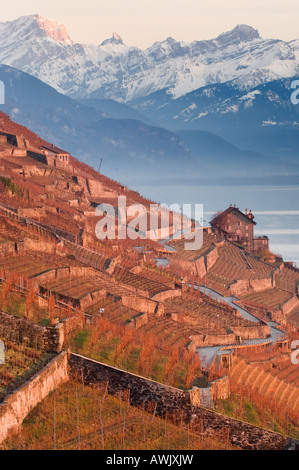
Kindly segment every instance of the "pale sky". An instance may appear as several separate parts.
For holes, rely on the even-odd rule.
[[[114,31],[120,35],[128,46],[136,46],[143,49],[170,36],[178,40],[189,41],[214,38],[223,32],[231,29],[238,24],[248,24],[259,30],[261,36],[265,38],[277,38],[285,40],[299,39],[299,0],[146,0],[42,0],[10,0],[1,6],[0,21],[12,20],[20,16],[37,13],[50,19],[62,22],[66,27],[71,38],[76,42],[98,44],[110,37]]]

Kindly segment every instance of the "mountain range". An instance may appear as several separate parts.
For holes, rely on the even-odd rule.
[[[286,160],[297,161],[298,154],[299,124],[299,105],[293,105],[290,98],[292,93],[291,85],[294,79],[281,79],[261,84],[248,90],[238,89],[233,81],[203,87],[176,99],[170,99],[167,90],[162,90],[144,98],[138,99],[131,103],[135,108],[157,123],[174,131],[181,130],[197,130],[213,132],[234,145],[244,150],[249,150],[279,157]]]
[[[16,20],[0,23],[0,62],[33,75],[61,92],[75,98],[108,98],[126,102],[149,95],[159,90],[166,89],[174,99],[207,85],[234,80],[237,87],[248,89],[263,83],[299,74],[299,40],[287,42],[276,39],[263,39],[257,30],[247,25],[238,25],[231,31],[221,34],[213,40],[187,42],[177,41],[170,37],[161,42],[156,42],[145,50],[126,46],[120,36],[115,33],[108,39],[97,45],[90,45],[74,43],[69,36],[64,26],[37,15],[28,15]]]
[[[7,109],[12,118],[25,125],[57,145],[66,147],[76,156],[97,167],[102,159],[109,167],[105,172],[113,174],[114,169],[141,177],[151,177],[157,174],[196,176],[225,176],[255,176],[257,167],[266,175],[299,175],[298,157],[299,129],[299,107],[291,103],[291,84],[299,75],[299,39],[288,42],[277,39],[263,39],[257,30],[247,25],[237,25],[233,30],[220,34],[216,39],[188,42],[177,41],[170,37],[144,50],[127,46],[117,33],[97,45],[78,44],[71,39],[63,25],[38,15],[30,15],[0,24],[0,79],[5,83]]]
[[[185,146],[179,136],[161,127],[150,125],[136,119],[115,119],[109,114],[91,106],[87,106],[58,92],[35,77],[5,65],[0,65],[0,79],[5,83],[6,105],[1,107],[3,111],[7,108],[12,119],[30,128],[42,137],[54,144],[64,148],[80,159],[92,165],[97,169],[102,159],[102,168],[108,176],[117,177],[123,181],[129,176],[140,177],[144,175],[152,177],[159,172],[178,173],[194,165],[195,160],[191,153]],[[115,102],[114,107],[126,107]],[[132,114],[139,114],[132,109]]]

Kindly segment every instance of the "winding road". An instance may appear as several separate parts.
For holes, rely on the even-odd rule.
[[[202,292],[206,294],[210,294],[212,299],[221,301],[227,304],[233,308],[238,310],[241,315],[246,319],[255,323],[259,323],[259,319],[249,312],[242,308],[236,303],[239,299],[233,296],[229,297],[225,297],[213,290],[204,286],[194,287],[197,288]],[[197,351],[203,364],[208,368],[214,360],[215,355],[221,354],[221,350],[225,347],[227,351],[227,349],[233,349],[235,345],[231,345],[227,346],[217,346],[205,347],[197,348]],[[274,343],[279,339],[285,336],[285,333],[277,328],[275,322],[271,322],[267,322],[270,328],[270,336],[267,338],[259,338],[252,340],[245,340],[241,343],[244,345],[261,344],[270,342]]]

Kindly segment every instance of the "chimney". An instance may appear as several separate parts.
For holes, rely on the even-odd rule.
[[[250,209],[248,216],[252,221],[254,217],[251,210]]]
[[[247,216],[248,212],[247,207],[245,210],[245,213]]]

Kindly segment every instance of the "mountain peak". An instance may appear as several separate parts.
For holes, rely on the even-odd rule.
[[[34,18],[39,28],[45,32],[47,36],[65,44],[72,44],[73,42],[69,36],[67,31],[64,25],[61,23],[54,21],[48,19],[38,14],[37,13],[34,17]]]
[[[112,37],[115,41],[123,43],[123,41],[120,35],[119,35],[115,32],[114,31]]]
[[[101,44],[101,46],[109,44],[120,44],[124,45],[124,43],[121,37],[118,33],[114,32],[112,33],[112,37],[108,39],[103,41]]]
[[[215,39],[225,46],[251,41],[255,39],[259,39],[260,37],[258,30],[248,25],[244,24],[238,24],[235,28],[230,31],[222,33]]]

